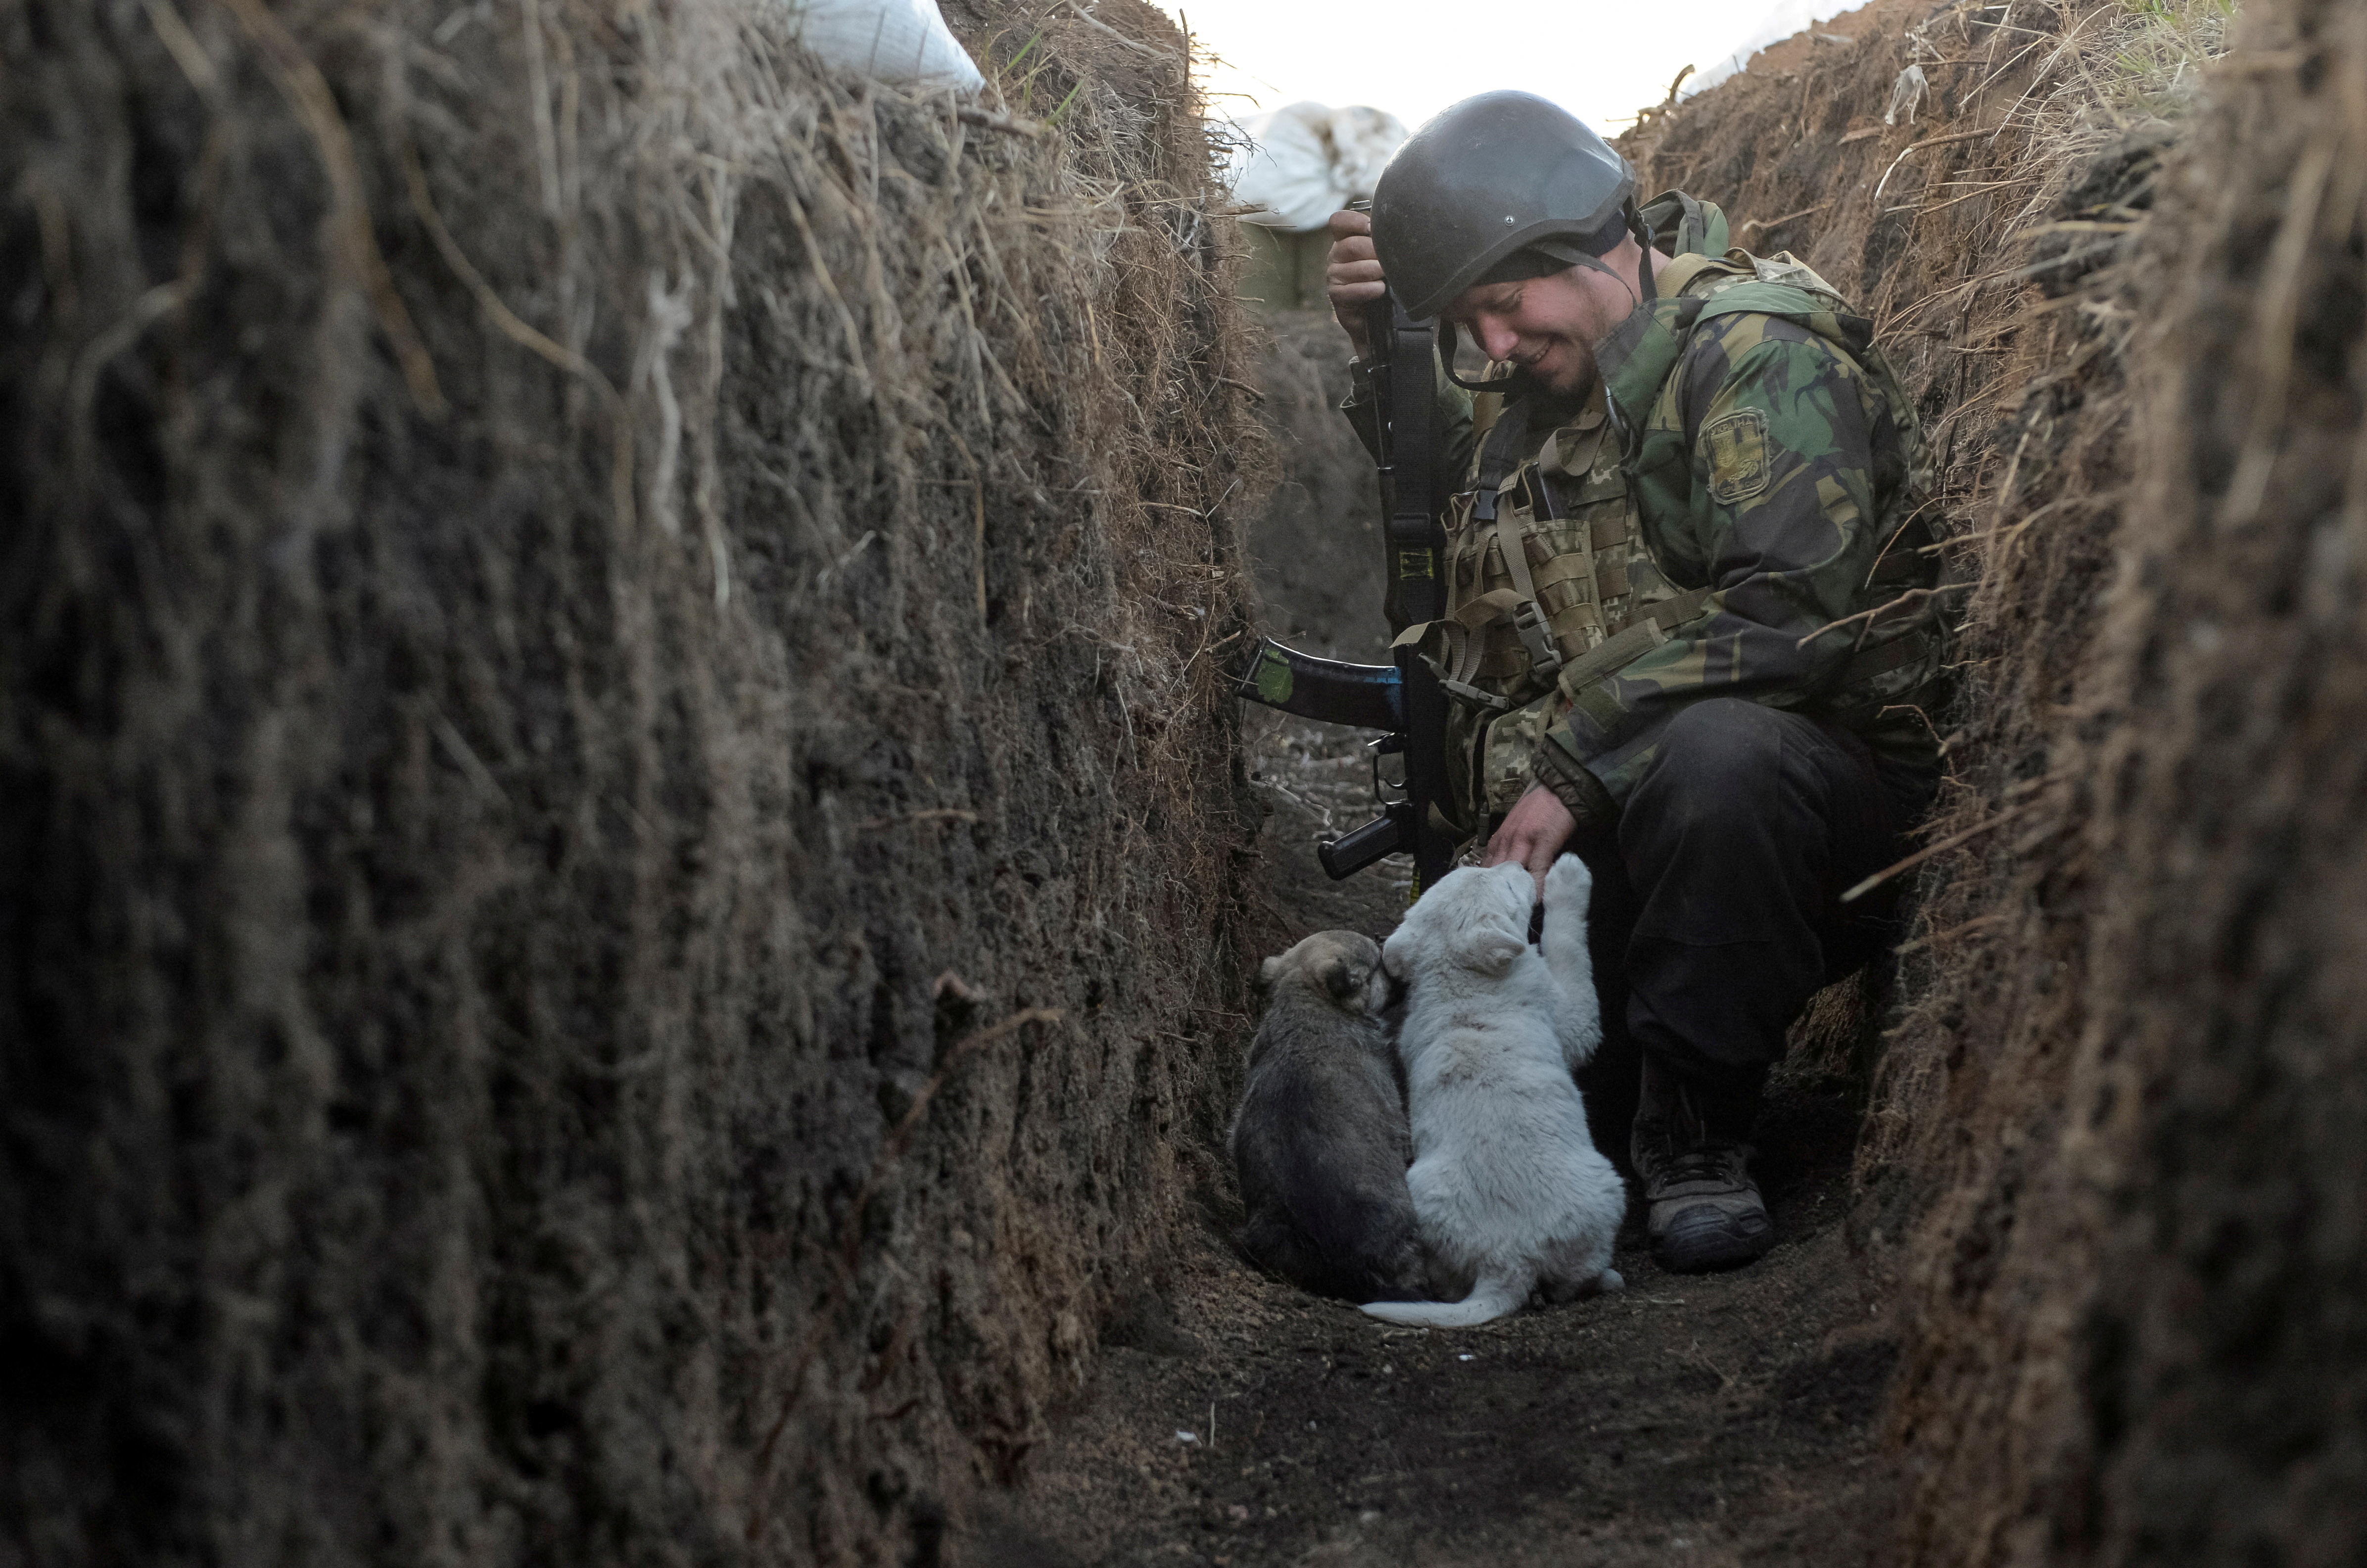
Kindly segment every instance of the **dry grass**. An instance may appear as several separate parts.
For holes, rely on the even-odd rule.
[[[1974,584],[1959,630],[1960,691],[1947,727],[1950,778],[1924,835],[1930,842],[1965,838],[1925,870],[1904,957],[1904,1013],[1893,1021],[1861,1152],[1862,1182],[1914,1186],[1928,1202],[1953,1184],[1962,1127],[1949,1076],[1967,1037],[2045,1035],[2063,1020],[1967,1016],[1968,1001],[2003,982],[1989,955],[2025,936],[2042,906],[2072,913],[2056,879],[2068,779],[2056,751],[2067,692],[2086,662],[2125,478],[2124,360],[2137,323],[2124,268],[2151,209],[2158,163],[2210,61],[2223,51],[2227,12],[2216,0],[2140,5],[2106,0],[2067,11],[2056,28],[1999,28],[1983,48],[1946,28],[1952,12],[1909,34],[1912,53],[1932,58],[1978,53],[1983,85],[1952,106],[1973,133],[1932,125],[1923,143],[1962,133],[1945,161],[1899,177],[1886,199],[1909,206],[1904,251],[1957,256],[1956,278],[1938,289],[1897,276],[1879,296],[1886,336],[1917,341],[1946,400],[1931,429],[1941,459],[1951,576]],[[2007,78],[1989,56],[2022,61],[2027,75]]]
[[[2077,1063],[2092,1044],[2090,936],[2121,907],[2149,907],[2133,886],[2106,906],[2099,884],[2146,874],[2096,847],[2098,797],[2113,778],[2124,701],[2098,687],[2127,498],[2167,461],[2175,422],[2154,430],[2151,465],[2139,457],[2138,414],[2148,394],[2130,380],[2169,282],[2154,203],[2204,83],[2250,69],[2218,65],[2230,18],[2216,4],[2135,6],[2110,0],[2066,6],[1872,8],[1855,18],[1859,46],[1846,61],[1799,50],[1760,74],[1746,113],[1704,100],[1654,119],[1656,176],[1728,200],[1733,215],[1791,214],[1834,189],[1858,189],[1821,217],[1818,233],[1777,233],[1864,304],[1921,405],[1941,485],[1943,545],[1954,579],[1972,585],[1958,640],[1960,694],[1942,723],[1951,773],[1925,839],[1952,846],[1923,868],[1860,1153],[1858,1234],[1902,1295],[1903,1355],[1889,1422],[1917,1476],[1904,1501],[1902,1561],[2036,1562],[2091,1539],[2082,1486],[2094,1437],[2079,1407],[2080,1293],[2101,1278],[2065,1175]],[[1912,60],[1934,89],[1915,126],[1884,129],[1877,118],[1891,77]],[[2142,611],[2146,593],[2122,578],[2123,615]],[[1741,195],[1716,187],[1718,170],[1735,170]]]
[[[1982,651],[1992,664],[1967,732],[1966,793],[1989,807],[2016,767],[2048,810],[1942,869],[1930,924],[1980,919],[1979,932],[1941,946],[1923,1006],[1908,1019],[1894,1103],[1909,1129],[1893,1150],[1940,1198],[1911,1259],[1914,1312],[1896,1421],[1918,1464],[1902,1554],[1937,1562],[2342,1561],[2358,1553],[2355,1337],[2346,1324],[2361,1244],[2352,1205],[2319,1205],[2320,1171],[2348,1191],[2357,1142],[2354,961],[2338,948],[2356,927],[2355,824],[2320,782],[2349,775],[2360,686],[2351,613],[2327,618],[2327,529],[2355,520],[2359,255],[2361,135],[2359,16],[2347,7],[2267,4],[2247,18],[2250,47],[2204,73],[2225,17],[2160,9],[2126,18],[2082,74],[2065,129],[2180,110],[2202,74],[2201,131],[2163,165],[2164,197],[2115,248],[2113,267],[2046,301],[2045,356],[2024,369],[2017,465],[1997,489],[1996,517],[2022,518],[1993,562]],[[2045,602],[2070,561],[2083,592]]]
[[[0,1324],[62,1381],[9,1392],[8,1497],[36,1561],[883,1561],[917,1549],[982,1479],[1008,1478],[1092,1364],[1097,1315],[1188,1213],[1244,1011],[1247,803],[1220,664],[1249,625],[1239,528],[1264,484],[1219,208],[1181,38],[1147,6],[949,7],[1000,94],[982,107],[830,76],[787,39],[781,10],[728,0],[282,5],[115,0],[19,9],[0,24],[0,394],[6,615],[0,626],[0,848],[16,896],[0,918],[0,1064],[9,1094]]]
[[[2068,679],[2080,665],[2119,492],[2119,358],[2135,321],[2111,267],[2139,232],[2154,150],[2224,35],[2225,12],[2213,0],[2163,6],[2104,1],[2000,8],[1966,2],[1937,9],[1877,4],[1836,21],[1855,41],[1847,49],[1800,39],[1769,51],[1747,75],[1651,117],[1624,143],[1652,187],[1679,186],[1720,202],[1755,249],[1792,248],[1855,301],[1921,412],[1950,581],[1971,585],[1958,633],[1958,698],[1932,721],[1944,736],[1950,775],[1924,842],[1972,835],[1921,870],[1885,1049],[1866,1053],[1837,1011],[1803,1030],[1804,1050],[1829,1066],[1855,1057],[1876,1075],[1861,1155],[1861,1181],[1882,1197],[1873,1229],[1896,1241],[1905,1220],[1945,1187],[1962,1123],[1948,1108],[1950,1061],[1960,1061],[1965,994],[2012,924],[2000,906],[2060,815],[2031,797],[2054,767],[2047,751]],[[1931,92],[1912,122],[1883,123],[1895,78],[1911,63],[1925,73]],[[2101,168],[2097,193],[2077,188]]]

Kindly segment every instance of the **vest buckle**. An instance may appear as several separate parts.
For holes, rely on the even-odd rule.
[[[1515,609],[1513,619],[1515,629],[1531,659],[1534,671],[1538,676],[1551,678],[1566,661],[1553,642],[1539,606],[1533,597],[1522,601]]]

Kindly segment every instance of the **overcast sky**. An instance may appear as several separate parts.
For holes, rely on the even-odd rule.
[[[1207,83],[1212,95],[1242,94],[1247,97],[1212,97],[1211,109],[1240,117],[1308,97],[1334,106],[1365,103],[1399,115],[1410,129],[1455,100],[1490,88],[1519,87],[1551,97],[1600,129],[1662,99],[1676,73],[1690,62],[1704,70],[1755,31],[1778,0],[1690,0],[1684,5],[1585,0],[1160,0],[1168,13],[1184,17],[1203,46],[1227,62]]]

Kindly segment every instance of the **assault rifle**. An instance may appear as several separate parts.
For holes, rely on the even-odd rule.
[[[1303,717],[1386,732],[1373,745],[1375,794],[1383,810],[1376,818],[1319,848],[1319,858],[1330,877],[1342,881],[1392,852],[1412,854],[1416,897],[1448,870],[1455,839],[1438,825],[1431,807],[1448,799],[1444,739],[1447,700],[1433,673],[1412,648],[1395,649],[1391,665],[1367,665],[1319,659],[1263,637],[1238,687],[1240,697]],[[1385,609],[1392,632],[1441,617],[1445,605],[1438,568],[1444,541],[1438,519],[1447,496],[1435,394],[1433,328],[1408,316],[1392,291],[1365,308],[1378,437],[1377,465],[1383,509],[1387,586]],[[1402,757],[1402,779],[1384,778],[1381,757]]]

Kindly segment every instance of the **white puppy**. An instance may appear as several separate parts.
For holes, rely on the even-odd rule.
[[[1455,1303],[1372,1302],[1362,1310],[1390,1322],[1433,1326],[1476,1325],[1517,1310],[1539,1286],[1555,1301],[1624,1285],[1609,1264],[1625,1204],[1625,1187],[1611,1164],[1593,1146],[1572,1070],[1591,1056],[1601,1040],[1599,1006],[1590,974],[1585,920],[1591,879],[1580,860],[1565,856],[1546,874],[1541,955],[1525,941],[1535,882],[1517,863],[1455,870],[1424,893],[1384,947],[1384,964],[1410,985],[1399,1047],[1407,1071],[1414,1160],[1407,1179],[1422,1235],[1449,1270],[1477,1278],[1468,1297]]]

